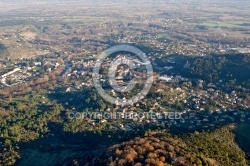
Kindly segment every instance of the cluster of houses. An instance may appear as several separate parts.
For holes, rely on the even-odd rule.
[[[240,92],[233,91],[230,93],[226,93],[220,90],[216,90],[216,86],[211,83],[206,84],[201,80],[198,81],[203,84],[203,89],[197,88],[187,87],[183,86],[175,88],[170,88],[170,92],[179,91],[178,95],[169,101],[178,100],[183,104],[183,109],[178,112],[178,116],[181,116],[181,118],[173,119],[157,118],[165,109],[162,103],[163,100],[159,97],[154,101],[155,105],[160,107],[160,110],[158,112],[155,108],[147,109],[148,113],[155,113],[155,118],[148,118],[148,116],[143,116],[126,118],[126,114],[134,111],[136,107],[143,107],[147,106],[147,99],[144,99],[140,102],[133,105],[133,107],[119,108],[112,110],[119,114],[122,120],[129,119],[133,121],[121,121],[113,127],[118,130],[129,131],[133,129],[130,124],[134,124],[141,125],[149,124],[173,127],[185,128],[193,130],[200,128],[212,127],[229,123],[246,122],[250,122],[250,114],[246,110],[250,108],[250,103],[244,103],[242,98]],[[172,80],[174,78],[170,76],[162,76],[158,78],[162,81],[166,81],[166,79]],[[99,121],[102,123],[107,123],[113,119],[103,119]],[[207,108],[211,105],[211,101],[214,103],[212,108]],[[157,93],[158,92],[162,92],[164,90],[158,89]],[[107,111],[111,111],[110,109]]]
[[[163,75],[164,76],[160,76],[158,79],[158,81],[162,82],[171,83],[178,83],[182,81],[188,81],[188,79],[181,76],[180,75],[174,76]]]
[[[93,61],[95,60],[89,60],[77,59],[73,59],[75,60],[67,61],[65,63],[66,69],[64,73],[63,72],[63,77],[69,77],[73,76],[77,77],[77,78],[86,76],[87,74],[91,74],[92,72],[93,67],[95,62]]]
[[[94,126],[98,123],[107,123],[116,121],[118,123],[112,124],[112,129],[126,131],[130,131],[138,128],[138,126],[151,125],[158,125],[164,127],[186,128],[191,130],[202,129],[210,127],[232,123],[246,122],[250,122],[250,116],[249,112],[230,109],[225,112],[202,112],[198,113],[193,111],[186,113],[180,112],[176,113],[172,112],[171,118],[163,118],[166,117],[166,114],[159,113],[155,113],[154,116],[147,116],[149,115],[153,115],[149,112],[140,114],[144,116],[127,116],[128,114],[132,115],[136,112],[128,112],[128,110],[120,112],[110,113],[112,114],[116,114],[115,118],[111,116],[107,117],[102,117],[99,119],[92,119],[87,118],[86,121]]]
[[[110,108],[104,111],[111,112],[115,112],[119,114],[121,119],[116,123],[114,123],[114,119],[110,118],[97,120],[89,119],[85,121],[94,127],[98,123],[112,123],[112,129],[125,131],[129,131],[133,130],[139,126],[150,125],[159,125],[163,126],[185,128],[193,130],[221,125],[229,123],[244,122],[250,121],[250,116],[246,109],[250,108],[249,103],[244,103],[242,98],[240,92],[233,91],[230,93],[226,93],[220,90],[212,83],[206,83],[201,80],[197,80],[198,84],[201,84],[199,88],[193,87],[181,86],[180,82],[191,81],[180,76],[173,76],[161,75],[156,81],[171,83],[175,82],[178,87],[170,88],[170,92],[178,91],[177,95],[168,101],[174,103],[175,100],[179,100],[183,105],[183,109],[178,112],[181,118],[175,119],[170,119],[154,118],[149,118],[146,116],[142,116],[134,118],[126,118],[126,114],[131,111],[135,111],[136,108],[147,107],[147,98],[144,99],[130,107],[123,108],[118,106],[116,109],[112,110]],[[71,66],[71,75],[78,74],[85,72],[91,75],[91,69],[94,64],[93,60],[86,61],[78,60],[80,61],[73,60]],[[163,105],[164,100],[159,97],[154,100],[155,106],[149,110],[145,111],[157,113],[157,109],[154,107],[160,107],[160,111],[158,113],[163,112],[167,109]],[[106,63],[102,64],[107,68],[113,59],[108,59]],[[83,84],[88,84],[89,86],[93,86],[92,80],[90,78],[89,82],[83,82]],[[131,71],[127,70],[124,70],[125,74],[122,76],[126,76]],[[212,108],[208,109],[212,101],[214,103]],[[156,93],[165,91],[161,89],[158,89]],[[74,85],[75,88],[80,86],[78,85]],[[126,102],[127,98],[121,101]],[[112,94],[116,93],[113,89]],[[70,91],[69,87],[67,90]]]
[[[155,35],[143,35],[127,34],[126,36],[122,35],[121,35],[113,39],[119,43],[137,43],[143,40],[142,44],[147,45],[156,50],[158,50],[157,53],[153,52],[147,53],[150,55],[155,55],[158,57],[162,57],[166,55],[174,54],[189,55],[201,56],[208,55],[211,53],[231,53],[236,52],[245,53],[249,53],[249,49],[237,44],[233,44],[229,45],[230,44],[213,43],[209,43],[197,42],[196,44],[192,44],[173,41],[170,42],[169,40],[165,39],[165,40],[157,35],[157,33],[153,34]],[[161,34],[161,30],[158,29],[159,33],[160,34]]]
[[[28,59],[22,60],[24,59],[19,60],[4,62],[9,64],[4,67],[4,69],[9,69],[1,75],[0,76],[0,83],[2,88],[11,86],[30,81],[38,77],[42,74],[46,72],[50,72],[58,68],[61,65],[56,61],[57,60],[52,58],[38,59],[40,58],[35,59],[31,58],[32,59]]]

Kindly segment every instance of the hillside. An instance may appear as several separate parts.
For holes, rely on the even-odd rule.
[[[154,131],[146,132],[143,137],[137,137],[129,141],[118,144],[112,146],[102,155],[100,159],[91,161],[88,164],[79,162],[82,160],[73,160],[74,165],[97,165],[120,166],[128,166],[132,165],[141,166],[141,165],[168,166],[172,165],[177,166],[230,166],[234,165],[243,166],[247,165],[244,152],[239,148],[235,141],[235,136],[232,132],[234,128],[233,124],[211,132],[201,132],[203,133],[195,132],[194,134],[181,136],[174,136],[165,132]]]

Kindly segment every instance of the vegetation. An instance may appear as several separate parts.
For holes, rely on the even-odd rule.
[[[143,0],[139,1],[119,1],[115,0],[95,1],[90,0],[82,1],[78,0],[70,1],[34,1],[2,0],[0,8],[0,166],[21,165],[81,165],[138,166],[142,165],[153,166],[183,165],[192,166],[244,166],[249,165],[245,158],[250,156],[249,147],[249,124],[240,124],[225,126],[229,124],[249,121],[250,85],[250,25],[249,1],[245,0],[239,2],[235,0],[209,1],[191,1],[181,0],[177,2],[164,0],[150,1]],[[93,68],[99,54],[108,48],[120,44],[129,44],[141,50],[148,56],[154,67],[154,83],[146,97],[139,102],[129,106],[120,106],[106,102],[105,98],[101,98],[93,84]],[[145,69],[141,63],[135,63],[138,69],[119,75],[120,78],[128,75],[126,79],[119,79],[120,84],[126,85],[125,81],[135,77],[136,85],[132,92],[120,93],[113,90],[108,79],[108,70],[100,70],[101,83],[107,93],[116,98],[122,98],[124,102],[139,92],[143,87],[146,81],[137,81],[147,76]],[[94,113],[119,113],[121,117],[96,119],[90,116],[69,118],[69,114]],[[120,55],[129,52],[123,51],[112,54],[101,67],[108,69],[116,55]],[[172,112],[183,114],[181,119],[176,119],[158,116]],[[123,118],[128,112],[141,113],[142,117]],[[164,74],[172,76],[171,81],[159,81]],[[146,113],[157,113],[155,117],[149,117]],[[122,72],[123,68],[118,67],[117,71]],[[138,60],[132,59],[133,63]],[[237,142],[242,149],[238,147]]]
[[[245,123],[241,124],[237,124],[235,129],[234,132],[236,136],[236,140],[239,145],[246,153],[247,158],[249,161],[250,157],[250,149],[249,151],[250,143],[250,130],[249,126],[250,124],[248,123]]]
[[[199,133],[197,132],[189,137],[183,137],[183,138],[189,147],[190,147],[191,151],[201,156],[205,156],[208,160],[209,162],[212,158],[212,160],[216,161],[217,165],[243,165],[241,166],[247,165],[247,161],[246,161],[244,152],[241,150],[235,141],[235,136],[233,133],[234,125],[228,125],[230,126],[223,127],[220,129],[216,129],[215,131],[209,132],[205,132]],[[205,163],[202,165],[206,165]]]
[[[249,87],[249,80],[250,76],[249,72],[243,72],[249,69],[250,59],[250,54],[235,54],[233,55],[215,55],[203,58],[196,58],[191,62],[191,66],[189,70],[188,70],[191,74],[193,77],[197,77],[211,82],[215,82],[220,80],[224,80],[225,82],[229,82],[232,84],[242,84]]]
[[[245,158],[244,159],[245,155],[235,142],[235,137],[233,133],[232,134],[233,125],[223,127],[212,132],[201,132],[203,133],[196,132],[190,135],[176,136],[171,135],[167,133],[157,131],[152,133],[152,131],[145,133],[144,137],[137,137],[127,142],[123,142],[123,143],[112,146],[109,150],[97,164],[103,164],[111,166],[144,165],[166,166],[169,165],[183,166],[187,165],[200,166],[211,166],[222,165],[229,166],[231,165],[246,166],[247,162]]]
[[[224,54],[222,55],[210,55],[202,57],[191,57],[179,55],[173,55],[157,60],[157,64],[163,67],[168,64],[168,59],[172,58],[175,62],[176,60],[175,68],[172,72],[176,74],[180,74],[184,77],[196,79],[200,79],[204,80],[208,82],[218,83],[219,81],[223,81],[222,83],[230,87],[239,87],[250,88],[250,73],[245,71],[248,71],[250,66],[250,54]],[[187,60],[190,65],[188,68],[183,68]]]
[[[1,132],[0,139],[0,165],[13,165],[20,156],[18,152],[19,150],[18,144],[24,142],[29,142],[41,137],[48,132],[48,122],[53,121],[53,117],[54,118],[59,115],[62,109],[60,105],[55,104],[54,106],[47,107],[43,109],[38,109],[40,97],[35,97],[27,96],[23,100],[19,100],[9,99],[12,101],[5,101],[1,100],[0,105],[1,109],[0,114],[1,112],[0,121],[0,134]]]
[[[1,42],[0,44],[0,52],[5,51],[6,48],[5,47]]]

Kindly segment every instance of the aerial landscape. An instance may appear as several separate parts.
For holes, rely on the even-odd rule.
[[[0,166],[145,166],[250,166],[250,0],[136,0],[43,0],[0,0]]]

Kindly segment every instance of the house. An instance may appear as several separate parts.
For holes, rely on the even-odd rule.
[[[70,92],[71,90],[71,88],[69,86],[66,90],[66,92]]]
[[[166,76],[162,76],[158,78],[159,81],[172,82],[173,77],[171,76],[172,77]]]

